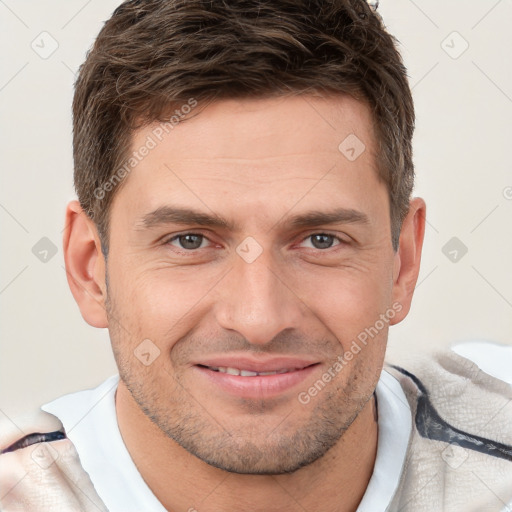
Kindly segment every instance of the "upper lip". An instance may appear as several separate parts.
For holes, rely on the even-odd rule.
[[[251,358],[246,356],[220,356],[203,359],[194,364],[216,368],[223,367],[235,368],[241,370],[246,370],[256,372],[269,372],[284,369],[301,369],[317,363],[318,361],[304,359],[300,358],[282,357]]]

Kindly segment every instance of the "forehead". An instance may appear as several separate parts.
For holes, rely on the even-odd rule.
[[[168,126],[157,142],[174,142],[177,147],[185,140],[194,146],[194,153],[207,158],[224,157],[246,159],[258,159],[276,156],[284,156],[291,153],[311,153],[319,151],[331,151],[338,156],[338,146],[345,136],[357,133],[369,148],[373,143],[372,121],[370,111],[366,104],[346,95],[340,95],[323,98],[304,95],[299,96],[255,99],[227,100],[215,102],[203,108],[199,104],[187,119],[172,125],[157,123],[136,132],[132,142],[132,149],[138,148],[146,136],[163,126]],[[182,147],[186,155],[176,147],[180,155],[190,158],[195,155],[188,153],[188,147]],[[180,118],[175,116],[171,119],[175,122]]]
[[[128,198],[133,209],[156,209],[166,202],[182,201],[206,205],[232,202],[265,208],[274,198],[279,201],[294,201],[301,194],[303,206],[322,198],[335,200],[343,190],[359,196],[359,201],[369,198],[368,191],[372,186],[382,185],[377,178],[374,150],[375,144],[371,114],[367,105],[348,96],[324,98],[309,96],[296,96],[264,99],[251,99],[218,101],[202,109],[199,104],[184,121],[169,126],[163,132],[161,123],[155,123],[138,130],[133,137],[130,154],[139,153],[144,146],[151,147],[129,173],[125,186],[119,195]]]

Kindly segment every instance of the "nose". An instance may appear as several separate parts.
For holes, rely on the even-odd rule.
[[[249,263],[238,257],[233,268],[222,282],[222,287],[216,291],[221,295],[216,302],[215,313],[218,324],[224,329],[236,331],[246,339],[249,343],[261,345],[268,343],[283,330],[298,327],[303,319],[305,306],[293,291],[291,284],[286,282],[286,278],[282,272],[272,269],[270,260],[262,255],[255,262]]]

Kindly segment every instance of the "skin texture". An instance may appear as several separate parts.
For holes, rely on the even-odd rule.
[[[388,192],[375,171],[375,142],[369,108],[347,96],[325,98],[297,97],[215,102],[173,129],[130,173],[112,201],[108,262],[103,257],[96,228],[73,201],[68,207],[64,247],[70,286],[86,321],[95,327],[108,327],[121,380],[116,396],[117,415],[123,439],[143,478],[168,510],[228,511],[243,510],[265,511],[314,510],[335,511],[356,510],[373,471],[378,433],[373,394],[383,363],[389,326],[402,320],[407,314],[418,274],[426,210],[422,199],[414,199],[401,231],[399,252],[392,251]],[[196,365],[207,358],[227,355],[259,358],[283,356],[298,357],[316,364],[303,382],[274,396],[239,397],[226,392],[206,378]],[[349,348],[356,337],[394,307],[397,312],[307,405],[298,400]],[[233,226],[201,226],[196,223],[156,222],[154,212],[164,207],[187,208],[224,219]],[[339,208],[358,213],[359,219],[297,227],[292,218],[313,212],[331,212]],[[355,134],[367,148],[355,161],[348,160],[337,147],[349,134]],[[251,236],[263,252],[250,264],[236,250]],[[205,236],[198,249],[186,250],[175,236],[191,233]],[[132,149],[141,147],[155,126],[144,127],[134,134]],[[144,339],[146,351],[159,356],[147,367],[135,355]],[[311,235],[331,234],[332,247],[316,248]]]

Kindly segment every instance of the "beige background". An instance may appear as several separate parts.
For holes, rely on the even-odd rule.
[[[378,8],[391,32],[400,40],[416,103],[417,129],[415,140],[415,161],[418,174],[416,192],[428,201],[428,223],[422,268],[412,312],[405,322],[391,330],[389,354],[446,346],[457,341],[480,339],[512,344],[512,156],[512,62],[509,55],[512,47],[512,0],[478,0],[384,0]],[[0,411],[9,416],[70,391],[96,385],[115,371],[107,332],[89,327],[82,319],[67,287],[60,244],[65,203],[73,197],[70,108],[74,75],[101,26],[119,2],[112,0],[21,1],[1,0],[0,5],[1,62],[0,87],[1,151],[0,222],[2,237],[0,288]],[[444,245],[456,236],[469,250],[454,263],[443,252]],[[56,247],[56,255],[47,254],[46,263],[35,256],[48,248],[42,237],[48,238]],[[57,45],[53,55],[44,55]]]

